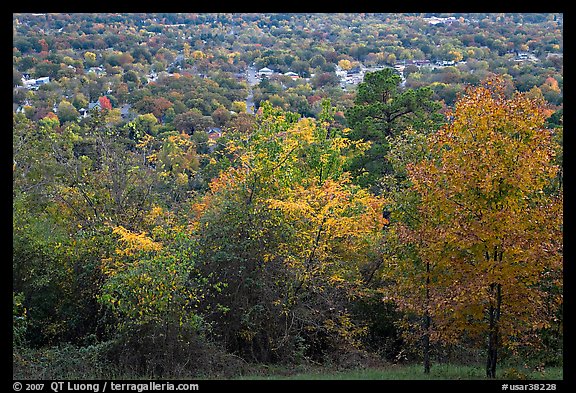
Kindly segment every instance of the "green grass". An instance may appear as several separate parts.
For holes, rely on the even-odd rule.
[[[430,374],[424,374],[422,364],[382,364],[377,367],[369,367],[341,370],[328,366],[295,365],[289,366],[253,364],[245,364],[244,375],[238,375],[242,369],[230,369],[225,374],[211,375],[185,375],[186,371],[182,371],[177,378],[206,380],[217,379],[248,380],[486,380],[485,370],[480,363],[472,365],[444,364],[433,363]],[[122,375],[121,371],[116,372],[113,365],[102,361],[99,355],[102,348],[98,346],[79,348],[69,345],[45,349],[21,349],[13,352],[13,379],[154,379],[144,375]],[[563,367],[549,367],[539,370],[504,362],[498,365],[497,372],[498,379],[507,380],[563,380]]]
[[[340,371],[328,371],[324,369],[320,369],[301,372],[278,369],[269,369],[266,375],[248,375],[236,378],[242,380],[486,380],[485,369],[481,367],[457,365],[433,365],[429,375],[423,373],[422,365],[416,364],[414,365],[392,365],[381,368],[371,368]],[[499,379],[559,380],[563,379],[563,369],[559,367],[552,367],[541,371],[527,370],[509,367],[503,367],[496,371]]]

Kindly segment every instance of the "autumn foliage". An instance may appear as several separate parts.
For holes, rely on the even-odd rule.
[[[379,179],[379,195],[357,183],[350,163],[370,151],[372,142],[351,137],[352,131],[335,120],[336,109],[328,99],[319,101],[321,109],[316,118],[306,118],[263,101],[245,130],[228,129],[215,141],[198,132],[161,131],[152,112],[118,127],[108,120],[108,111],[96,111],[81,124],[61,123],[51,115],[35,123],[23,115],[14,116],[14,282],[19,294],[14,295],[14,329],[19,347],[32,339],[34,345],[89,337],[103,344],[98,350],[129,375],[181,375],[241,364],[345,364],[348,358],[366,359],[371,350],[388,359],[422,360],[428,373],[439,351],[457,348],[458,353],[481,350],[485,356],[487,377],[494,378],[499,359],[529,353],[552,346],[547,340],[562,329],[563,208],[561,128],[545,128],[551,112],[538,92],[511,93],[501,78],[492,78],[464,91],[438,130],[424,132],[410,126],[385,142],[389,174]]]
[[[102,109],[111,110],[112,108],[112,106],[110,101],[107,97],[103,96],[98,99],[98,101]]]
[[[469,87],[449,114],[450,122],[427,140],[433,157],[408,166],[411,188],[419,197],[417,222],[410,226],[402,223],[397,226],[398,235],[405,242],[413,244],[416,250],[412,258],[416,263],[407,260],[399,270],[399,305],[431,318],[432,324],[426,327],[430,339],[447,343],[456,342],[467,336],[486,348],[488,353],[487,376],[495,377],[498,348],[513,348],[530,343],[536,344],[537,332],[550,327],[561,304],[562,266],[562,193],[546,191],[559,169],[553,160],[555,153],[551,131],[544,128],[546,108],[544,102],[516,92],[511,98],[504,95],[502,79],[494,78],[477,87]]]
[[[363,329],[353,324],[345,305],[359,292],[361,285],[360,268],[376,256],[385,220],[382,216],[384,200],[352,184],[348,173],[342,170],[350,153],[365,148],[362,144],[348,140],[342,131],[331,129],[331,108],[328,103],[320,120],[298,119],[291,114],[265,104],[252,134],[245,137],[250,143],[230,143],[227,149],[236,162],[211,182],[210,191],[194,209],[197,215],[201,261],[200,270],[206,274],[211,271],[213,286],[219,281],[227,283],[212,295],[217,304],[207,302],[205,306],[210,315],[229,348],[257,361],[268,361],[299,356],[318,356],[305,348],[322,348],[330,352],[345,345],[357,345]]]

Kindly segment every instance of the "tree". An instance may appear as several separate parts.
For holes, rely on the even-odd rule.
[[[327,86],[338,86],[340,81],[338,77],[335,73],[331,72],[319,72],[311,79],[311,83],[313,87],[317,89]]]
[[[167,99],[163,97],[157,97],[145,96],[139,101],[135,104],[135,108],[141,113],[151,113],[158,119],[162,119],[167,110],[173,106],[172,102]]]
[[[352,130],[349,136],[351,140],[361,140],[371,142],[371,147],[366,153],[353,161],[351,165],[351,170],[358,183],[364,186],[370,186],[375,192],[380,190],[378,183],[383,175],[392,173],[392,168],[386,157],[392,139],[401,135],[403,129],[411,127],[421,132],[430,132],[439,120],[437,112],[440,108],[439,104],[431,99],[433,93],[430,88],[404,89],[400,86],[401,78],[394,70],[387,68],[380,71],[366,73],[364,81],[359,84],[353,107],[346,111],[346,120]]]
[[[189,43],[185,42],[184,41],[183,47],[183,51],[184,59],[186,60],[190,59],[191,55],[191,47]]]
[[[118,98],[120,102],[124,103],[127,100],[129,92],[128,86],[126,83],[122,82],[120,83],[119,83],[115,92],[115,94]]]
[[[112,108],[112,106],[110,100],[105,96],[101,96],[100,98],[99,96],[98,102],[99,102],[102,109],[105,110],[111,110]]]
[[[176,115],[174,119],[173,124],[177,131],[182,131],[191,134],[198,130],[204,131],[214,124],[212,117],[204,116],[200,110],[196,108],[194,108],[186,112]]]
[[[352,69],[352,63],[350,60],[346,59],[342,59],[338,61],[338,66],[342,69],[347,71],[351,69]]]
[[[140,85],[140,80],[137,73],[133,70],[129,70],[123,74],[123,82],[128,83],[130,82],[138,86]]]
[[[240,112],[230,120],[227,124],[227,128],[237,132],[244,133],[248,133],[252,131],[254,127],[255,123],[255,119],[254,115],[243,112]]]
[[[47,76],[55,80],[58,76],[58,72],[60,69],[60,65],[53,63],[48,60],[44,60],[36,64],[34,71],[34,77],[38,78]]]
[[[84,53],[84,58],[87,67],[91,67],[96,65],[96,54],[88,51]]]
[[[544,192],[557,175],[558,167],[553,160],[556,151],[550,131],[543,128],[548,113],[544,102],[517,92],[509,99],[504,93],[506,85],[502,77],[496,77],[477,87],[469,87],[449,115],[452,120],[429,138],[428,142],[432,157],[408,166],[409,178],[420,202],[417,206],[417,223],[411,227],[402,224],[398,226],[403,241],[414,245],[417,259],[422,262],[420,269],[413,270],[399,281],[412,288],[413,297],[407,297],[404,305],[427,315],[432,321],[427,327],[430,339],[445,342],[455,342],[465,337],[487,346],[486,375],[495,379],[499,350],[504,347],[513,348],[531,343],[538,336],[533,333],[549,326],[561,302],[562,252],[562,192]],[[550,296],[554,299],[551,306],[547,300]],[[414,306],[425,300],[423,306]]]
[[[120,321],[120,329],[132,328],[136,325],[156,324],[169,326],[177,322],[181,328],[198,329],[200,320],[192,311],[197,302],[197,290],[188,284],[193,267],[190,249],[175,247],[180,242],[171,240],[166,236],[169,232],[175,236],[183,236],[169,226],[163,225],[156,228],[156,236],[162,241],[155,241],[146,232],[138,233],[119,226],[113,228],[112,233],[118,236],[118,247],[113,255],[102,260],[102,269],[107,278],[102,293],[99,297],[100,302],[111,308]],[[162,214],[162,208],[154,207],[148,214],[153,217]],[[164,341],[171,338],[165,336]]]
[[[80,116],[78,110],[69,102],[64,100],[59,103],[58,109],[58,114],[59,118],[62,123],[69,121],[77,121]]]
[[[127,124],[127,128],[130,130],[128,136],[132,139],[136,141],[140,141],[140,139],[144,137],[145,134],[156,135],[158,131],[158,120],[152,113],[148,113],[143,115],[139,115],[132,121]]]
[[[14,222],[14,251],[13,262],[15,290],[24,293],[25,303],[32,317],[27,336],[36,345],[50,344],[54,340],[80,343],[90,334],[102,334],[101,328],[105,318],[96,302],[96,294],[100,291],[101,279],[100,263],[102,256],[112,250],[110,231],[103,229],[102,222],[110,220],[118,225],[137,226],[138,220],[148,201],[150,175],[142,177],[146,169],[135,170],[138,157],[124,150],[119,137],[106,126],[101,114],[97,112],[84,123],[85,129],[75,123],[66,123],[58,130],[49,123],[36,125],[16,118],[14,129]]]
[[[83,108],[86,109],[88,108],[89,101],[83,93],[79,93],[75,95],[73,100],[72,103],[76,110],[79,110]]]
[[[195,144],[191,139],[189,134],[184,133],[168,132],[162,134],[162,145],[158,152],[149,156],[148,159],[156,165],[161,181],[161,188],[166,195],[170,196],[170,200],[177,201],[182,199],[190,189],[189,185],[199,168],[199,161]]]
[[[121,66],[126,67],[127,64],[131,64],[134,60],[132,56],[128,53],[125,52],[119,55],[118,61]]]
[[[378,246],[384,220],[382,214],[383,200],[352,184],[344,165],[350,156],[365,149],[365,144],[348,140],[344,132],[333,127],[333,110],[329,103],[324,103],[319,119],[304,119],[264,102],[252,133],[239,135],[239,139],[230,141],[226,150],[232,162],[210,185],[210,192],[196,204],[200,268],[203,274],[210,274],[210,280],[223,283],[204,307],[217,328],[217,333],[230,349],[259,361],[281,360],[304,356],[319,360],[324,356],[322,348],[328,351],[340,345],[355,346],[363,328],[353,323],[347,308],[351,297],[357,296],[361,282],[360,267],[378,256]]]
[[[238,114],[242,113],[246,113],[247,109],[247,105],[245,101],[234,101],[232,104],[232,111],[236,112]]]
[[[13,87],[21,86],[22,84],[22,77],[23,77],[22,73],[17,70],[14,67],[13,70]]]
[[[219,107],[212,112],[211,116],[216,126],[221,127],[225,125],[231,118],[232,116],[230,112],[230,111],[223,107]]]
[[[206,58],[207,56],[203,51],[199,50],[194,50],[191,55],[194,60],[201,60]]]
[[[326,65],[326,61],[325,57],[321,54],[317,54],[310,59],[310,66],[314,68],[321,68],[325,66]]]
[[[145,211],[145,221],[140,228],[131,230],[120,225],[110,228],[114,238],[115,250],[101,259],[101,267],[104,277],[102,288],[97,297],[99,303],[114,319],[110,327],[114,334],[113,351],[117,368],[125,367],[142,374],[169,376],[181,368],[198,367],[189,365],[190,356],[204,346],[201,334],[207,327],[197,309],[203,297],[204,280],[197,274],[194,239],[186,228],[170,210],[154,205]]]

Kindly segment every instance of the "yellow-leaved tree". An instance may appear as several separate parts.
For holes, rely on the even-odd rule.
[[[538,332],[549,326],[562,302],[562,237],[563,229],[562,190],[549,191],[559,169],[554,160],[555,150],[553,132],[544,127],[549,112],[543,100],[518,92],[506,97],[502,77],[492,77],[476,87],[469,87],[457,102],[453,111],[448,114],[450,121],[427,140],[432,158],[407,166],[412,189],[418,199],[417,220],[409,225],[400,222],[394,229],[402,241],[413,246],[414,255],[401,261],[396,275],[399,306],[424,316],[423,335],[425,339],[449,343],[467,338],[487,346],[486,377],[495,378],[499,350],[503,347],[512,348],[532,343]]]
[[[363,328],[353,322],[347,306],[361,284],[361,268],[377,255],[385,219],[382,214],[384,201],[352,183],[344,167],[350,156],[365,151],[365,143],[348,140],[345,130],[335,128],[332,117],[334,110],[326,100],[319,119],[299,119],[296,114],[283,111],[263,101],[254,131],[229,142],[227,152],[234,165],[223,171],[212,181],[209,193],[196,204],[200,268],[209,279],[225,284],[215,289],[212,298],[215,303],[205,302],[205,312],[218,328],[216,332],[231,349],[256,361],[295,359],[329,352],[340,345],[352,348]]]

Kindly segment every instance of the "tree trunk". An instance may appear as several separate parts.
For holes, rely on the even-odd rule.
[[[428,261],[426,264],[427,277],[426,275],[426,295],[425,304],[426,308],[424,318],[424,330],[423,341],[424,371],[425,375],[430,373],[430,338],[429,333],[431,321],[429,310],[429,303],[430,271],[430,264]]]
[[[488,348],[486,370],[486,374],[488,378],[496,378],[496,370],[499,340],[499,323],[501,307],[501,284],[490,284],[490,293],[491,297],[495,292],[495,305],[491,298],[491,302],[489,312],[489,321],[488,344]]]
[[[429,335],[430,321],[430,317],[427,311],[424,320],[424,324],[425,330],[423,338],[424,363],[424,373],[429,375],[430,371],[430,339]]]

